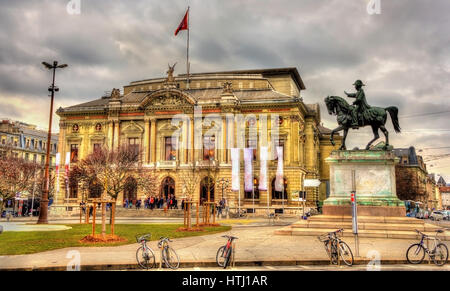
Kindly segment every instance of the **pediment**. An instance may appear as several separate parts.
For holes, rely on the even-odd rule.
[[[197,103],[195,99],[187,93],[177,89],[163,89],[151,93],[144,98],[140,105],[141,108],[144,109],[149,106],[155,107],[162,106],[166,107],[169,106],[178,107],[188,105],[192,106]]]
[[[133,121],[131,121],[124,127],[122,131],[128,133],[143,133],[144,131],[143,127],[142,127]]]

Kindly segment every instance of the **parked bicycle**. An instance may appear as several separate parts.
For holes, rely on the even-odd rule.
[[[147,235],[137,236],[136,237],[137,242],[142,245],[137,249],[136,253],[136,257],[138,264],[141,268],[147,269],[155,267],[156,262],[155,257],[153,250],[149,247],[147,246],[147,242],[150,238],[152,234],[145,234]]]
[[[416,232],[421,235],[421,239],[419,243],[412,244],[408,249],[406,253],[407,261],[412,264],[418,264],[422,263],[425,257],[425,253],[428,254],[429,258],[433,260],[436,265],[441,266],[447,263],[448,257],[448,249],[446,245],[442,243],[440,239],[438,238],[438,234],[445,232],[442,230],[437,230],[435,236],[431,237],[423,233],[416,229]],[[432,250],[428,248],[428,243],[431,238],[434,242]],[[424,240],[427,240],[425,245]]]
[[[147,245],[147,240],[148,242],[152,234],[144,234],[146,235],[136,236],[136,241],[142,245],[137,249],[136,253],[136,257],[138,264],[141,268],[148,269],[156,267],[156,261],[154,253],[152,249]],[[158,247],[161,251],[161,258],[164,262],[167,268],[176,269],[179,267],[179,258],[174,249],[170,247],[169,242],[173,242],[169,238],[161,237],[158,243]]]
[[[339,264],[339,256],[345,264],[349,266],[352,266],[354,262],[353,254],[349,246],[343,241],[338,237],[338,234],[342,234],[344,230],[340,228],[339,230],[332,232],[324,234],[318,237],[319,241],[323,242],[327,253],[330,259],[332,264]]]
[[[219,266],[224,268],[224,269],[230,264],[232,256],[233,250],[233,241],[239,238],[231,236],[226,235],[222,236],[228,239],[226,245],[220,247],[217,252],[216,257],[216,261]]]
[[[172,242],[169,238],[165,237],[160,237],[160,240],[157,247],[161,249],[161,255],[164,262],[167,267],[173,269],[177,269],[179,266],[179,258],[177,254],[174,249],[170,247],[169,242]]]

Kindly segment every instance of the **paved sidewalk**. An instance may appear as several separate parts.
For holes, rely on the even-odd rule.
[[[286,236],[272,234],[280,226],[262,227],[237,227],[228,232],[197,237],[175,239],[172,245],[179,255],[182,267],[214,266],[217,249],[227,241],[221,235],[230,234],[238,237],[236,245],[236,266],[265,265],[298,265],[327,264],[327,257],[323,245],[319,243],[316,237]],[[137,268],[135,254],[139,244],[135,243],[130,245],[111,247],[90,247],[68,248],[27,255],[0,256],[0,269],[38,269],[43,268],[64,270],[73,257],[65,258],[69,251],[77,250],[81,254],[81,269],[112,269]],[[355,258],[356,262],[363,263],[369,261],[368,254],[378,252],[382,263],[398,264],[405,263],[405,253],[408,247],[415,240],[385,239],[367,238],[369,239],[360,239],[360,258]],[[159,263],[159,255],[155,240],[148,243],[155,252]],[[355,253],[354,239],[344,238],[347,242]]]

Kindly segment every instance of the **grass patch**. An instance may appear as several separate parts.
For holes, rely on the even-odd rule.
[[[91,234],[92,226],[83,224],[72,224],[72,229],[59,231],[14,232],[5,232],[0,235],[0,255],[13,255],[28,254],[69,247],[76,247],[91,246],[87,244],[80,243],[80,240],[87,235]],[[94,247],[103,246],[116,246],[136,243],[135,235],[141,234],[152,233],[151,240],[157,240],[161,237],[178,238],[193,236],[198,236],[227,231],[232,228],[229,226],[207,227],[201,232],[181,232],[176,230],[182,226],[181,224],[115,224],[115,234],[126,239],[126,241],[113,243],[96,243]],[[96,225],[96,233],[101,233],[101,225]],[[109,225],[107,225],[107,233],[109,233]]]

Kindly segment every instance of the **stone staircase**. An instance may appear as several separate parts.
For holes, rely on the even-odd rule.
[[[437,229],[441,229],[441,227],[426,223],[422,220],[414,218],[404,217],[390,217],[358,216],[358,229],[359,237],[372,238],[385,238],[408,239],[420,239],[420,237],[415,231],[416,229],[430,236],[434,236]],[[352,237],[352,216],[338,216],[318,215],[310,217],[308,220],[301,220],[290,225],[276,230],[274,234],[281,235],[308,236],[316,236],[342,228],[344,229],[344,237]],[[450,232],[446,231],[438,236],[441,240],[450,240]]]

